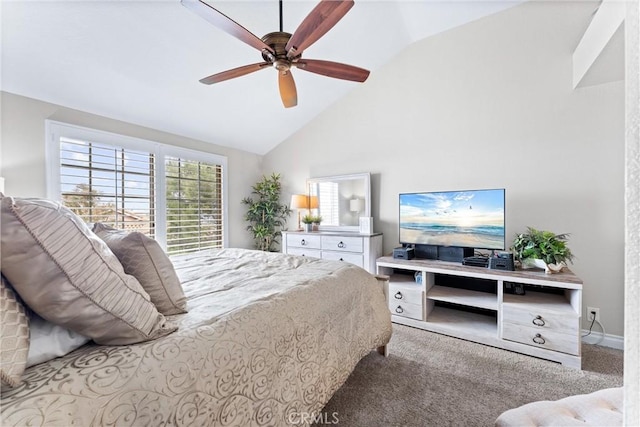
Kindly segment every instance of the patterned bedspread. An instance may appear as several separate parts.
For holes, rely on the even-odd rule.
[[[360,359],[372,349],[387,343],[391,335],[390,317],[381,288],[373,277],[361,269],[346,263],[236,249],[226,249],[176,257],[173,261],[187,296],[189,313],[169,317],[180,326],[177,332],[154,341],[129,346],[109,346],[87,345],[63,357],[29,368],[24,375],[24,383],[15,389],[3,390],[1,399],[2,425],[93,426],[152,426],[169,425],[264,426],[307,425],[311,413],[317,413],[344,382]]]

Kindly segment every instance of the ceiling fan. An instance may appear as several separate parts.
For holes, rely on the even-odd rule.
[[[261,51],[263,61],[239,67],[211,75],[200,80],[203,84],[212,84],[238,77],[269,67],[274,67],[278,72],[279,91],[283,103],[286,108],[297,106],[297,90],[291,71],[293,67],[310,72],[334,78],[359,82],[363,82],[369,77],[369,71],[355,66],[329,61],[302,58],[302,52],[329,31],[354,5],[354,0],[322,0],[306,17],[293,34],[283,32],[282,13],[282,0],[279,1],[280,9],[280,31],[269,33],[259,38],[237,23],[202,0],[181,0],[181,4],[220,29]]]

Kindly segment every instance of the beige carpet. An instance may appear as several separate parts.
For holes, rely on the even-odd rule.
[[[583,345],[583,370],[579,371],[551,362],[412,328],[394,324],[389,358],[385,358],[374,352],[364,358],[343,386],[324,408],[324,421],[338,420],[338,426],[395,426],[399,427],[426,426],[492,426],[496,418],[505,410],[538,400],[554,400],[564,397],[622,385],[623,352],[601,346]]]

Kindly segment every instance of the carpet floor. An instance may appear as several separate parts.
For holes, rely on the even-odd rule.
[[[386,426],[400,427],[437,426],[493,426],[496,418],[504,411],[530,402],[542,400],[555,400],[571,395],[588,393],[605,388],[623,386],[623,351],[594,345],[582,344],[583,370],[576,370],[548,361],[400,325],[394,324],[389,357],[385,358],[374,352],[362,359],[346,382],[335,394],[322,411],[325,424],[332,423],[345,427]]]

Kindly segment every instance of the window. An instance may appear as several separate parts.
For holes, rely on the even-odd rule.
[[[166,180],[167,247],[169,252],[182,252],[202,249],[212,247],[222,247],[222,185],[222,166],[167,156],[165,160]]]
[[[226,157],[189,150],[115,134],[47,121],[47,134],[51,140],[47,143],[48,166],[48,198],[59,200],[87,222],[103,222],[116,228],[141,232],[156,238],[169,254],[173,254],[225,246],[225,188]]]
[[[60,194],[62,203],[87,222],[101,222],[120,229],[139,231],[151,236],[155,235],[154,202],[154,154],[130,150],[115,146],[60,137]]]

